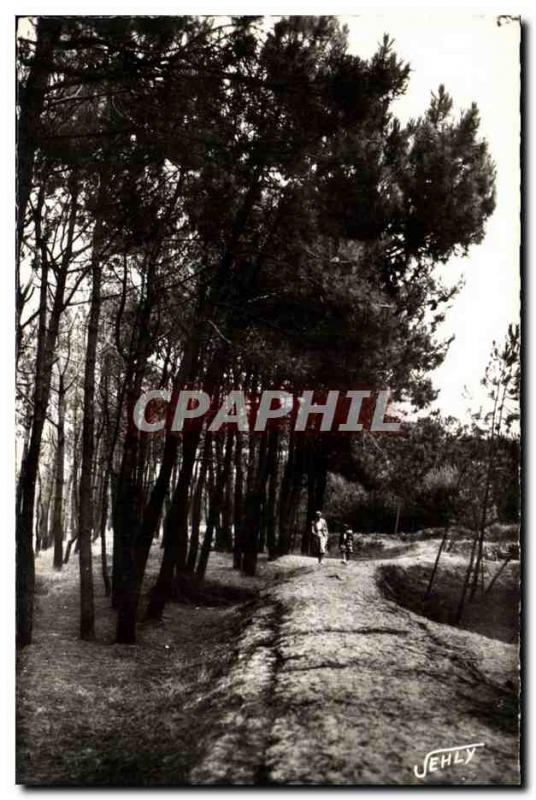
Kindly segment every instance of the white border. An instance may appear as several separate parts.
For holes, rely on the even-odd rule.
[[[0,67],[2,110],[2,189],[0,193],[2,234],[2,289],[0,293],[0,361],[2,378],[0,399],[3,445],[0,458],[0,484],[3,523],[0,535],[2,545],[0,557],[0,609],[3,637],[0,670],[2,698],[2,723],[0,727],[0,786],[3,798],[17,796],[24,790],[14,785],[14,572],[14,273],[13,265],[14,247],[15,170],[14,165],[15,140],[14,129],[14,45],[15,15],[62,14],[69,15],[152,14],[294,14],[379,15],[402,11],[435,14],[520,14],[526,25],[525,76],[525,135],[527,146],[534,133],[534,94],[535,78],[532,67],[532,24],[536,18],[533,2],[503,0],[474,5],[460,0],[452,0],[446,5],[425,0],[410,3],[384,2],[379,7],[372,5],[357,6],[348,0],[296,2],[249,2],[213,0],[203,3],[190,0],[146,3],[139,0],[111,0],[105,3],[83,1],[14,3],[8,0],[0,13],[1,26]],[[530,640],[535,594],[530,588],[536,574],[535,549],[530,543],[533,516],[531,499],[536,495],[536,482],[531,467],[536,446],[534,429],[527,419],[531,401],[535,396],[536,369],[526,376],[524,444],[528,457],[526,483],[525,552],[529,554],[525,567],[525,679],[528,684],[533,662]],[[534,208],[527,195],[525,202],[526,216],[524,234],[526,271],[525,278],[525,304],[535,309],[535,281],[530,279],[531,264],[530,232],[536,224]],[[526,779],[534,786],[533,768],[536,755],[533,732],[534,694],[525,684],[525,714],[530,723],[525,727]],[[525,363],[528,368],[528,352],[535,353],[534,327],[525,313],[524,345]],[[355,788],[361,797],[377,798],[379,794],[403,797],[415,794],[413,790],[362,790]],[[527,194],[534,188],[534,160],[527,152],[524,165]],[[68,797],[76,790],[51,790],[46,794]],[[518,795],[519,789],[500,789],[499,795]],[[160,797],[162,790],[147,789],[144,796]],[[470,791],[472,797],[487,795],[486,789]],[[111,797],[115,790],[98,790],[101,797]],[[277,789],[279,795],[292,795],[293,789]],[[210,795],[209,790],[195,790],[197,796]],[[316,794],[313,790],[304,789],[299,794]],[[453,789],[449,791],[467,794],[467,789]],[[122,789],[123,797],[134,792]],[[188,790],[177,788],[174,793]]]

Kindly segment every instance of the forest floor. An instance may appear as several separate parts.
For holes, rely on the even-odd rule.
[[[114,645],[114,617],[99,581],[96,585],[96,643],[78,641],[78,567],[76,558],[60,573],[53,572],[50,551],[37,558],[38,587],[34,642],[19,655],[17,781],[29,785],[96,785],[265,784],[421,784],[413,770],[431,750],[482,743],[470,763],[453,765],[427,775],[425,783],[516,785],[519,781],[517,713],[518,646],[498,640],[492,619],[486,635],[431,621],[401,606],[409,602],[385,585],[385,569],[394,565],[413,579],[416,593],[423,575],[411,572],[418,566],[429,571],[437,543],[427,542],[383,552],[381,559],[362,559],[345,566],[333,557],[319,567],[311,557],[289,556],[270,563],[260,558],[257,578],[244,578],[231,569],[230,556],[212,553],[207,578],[214,591],[184,604],[169,604],[162,624],[141,623],[137,645]],[[454,558],[445,556],[446,569],[438,574],[437,592],[444,598],[450,584],[448,566]],[[149,562],[148,585],[157,570],[160,550],[154,547]],[[233,587],[234,593],[216,592],[217,587]]]

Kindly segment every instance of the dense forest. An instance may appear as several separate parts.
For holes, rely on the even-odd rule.
[[[473,538],[463,596],[476,586],[487,528],[495,522],[519,521],[519,329],[512,325],[492,353],[484,380],[490,403],[465,424],[428,410],[435,397],[431,373],[442,361],[449,345],[437,333],[457,289],[448,278],[447,261],[480,242],[495,204],[493,162],[480,132],[477,106],[458,113],[442,85],[419,117],[402,125],[392,107],[409,86],[410,66],[400,61],[387,35],[368,61],[348,52],[346,30],[333,17],[293,17],[269,21],[259,17],[48,17],[19,21],[18,57],[17,392],[17,643],[31,644],[36,555],[53,547],[55,570],[76,557],[80,565],[80,638],[95,639],[94,592],[105,592],[117,614],[116,642],[133,643],[139,617],[158,620],[186,577],[202,582],[213,549],[231,552],[233,568],[253,577],[260,552],[273,559],[297,549],[309,554],[312,514],[323,508],[333,529],[347,522],[357,530],[392,532],[462,524]],[[404,423],[402,435],[298,433],[283,425],[254,435],[229,428],[216,435],[204,428],[147,435],[132,425],[132,410],[147,389],[205,388],[213,397],[240,388],[253,397],[266,388],[351,390],[361,386],[389,387],[394,401],[411,408],[417,421]],[[161,569],[145,601],[142,586],[150,547],[160,548]]]

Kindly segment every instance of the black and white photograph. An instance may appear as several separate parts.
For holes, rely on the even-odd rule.
[[[526,27],[521,15],[449,10],[356,11],[352,14],[184,14],[179,4],[168,13],[46,14],[12,16],[14,58],[16,217],[4,272],[14,274],[14,359],[13,525],[3,530],[13,568],[16,692],[13,783],[28,787],[114,788],[265,787],[519,787],[523,785],[524,474],[522,251],[523,55]]]

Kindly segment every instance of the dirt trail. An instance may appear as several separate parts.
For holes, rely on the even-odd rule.
[[[141,625],[136,647],[113,645],[114,615],[101,592],[97,594],[97,643],[83,643],[77,639],[78,569],[71,563],[62,575],[53,573],[48,554],[37,561],[42,594],[38,597],[35,642],[20,655],[18,780],[35,785],[336,784],[418,784],[413,769],[431,749],[483,742],[470,764],[430,774],[425,782],[517,784],[518,780],[515,694],[517,647],[431,622],[408,611],[383,596],[376,582],[377,568],[390,560],[359,560],[346,567],[329,558],[320,569],[312,558],[289,556],[269,564],[261,558],[258,578],[246,580],[231,569],[229,556],[212,554],[208,578],[215,583],[260,592],[256,599],[222,608],[170,604],[163,625]],[[427,548],[416,546],[410,554],[397,552],[396,564],[429,559]],[[159,553],[155,548],[149,564],[149,577],[157,570]]]
[[[289,556],[281,561],[281,570],[299,566],[304,568],[263,593],[262,606],[245,629],[239,644],[239,657],[214,696],[225,693],[227,708],[207,745],[205,758],[192,772],[194,782],[305,784],[408,784],[417,783],[488,784],[515,784],[519,781],[515,697],[517,647],[428,621],[404,609],[382,596],[374,576],[379,562],[357,562],[345,567],[329,559],[322,567],[310,567],[311,560]],[[468,765],[449,766],[420,780],[413,773],[414,764],[422,770],[423,759],[430,750],[483,742]]]

